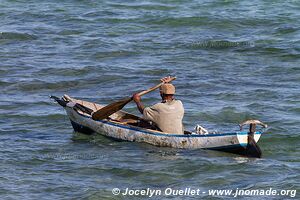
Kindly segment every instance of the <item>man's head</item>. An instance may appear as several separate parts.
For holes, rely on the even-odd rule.
[[[163,84],[160,88],[160,93],[163,100],[169,100],[173,99],[173,95],[175,94],[175,86],[169,83],[167,83]]]

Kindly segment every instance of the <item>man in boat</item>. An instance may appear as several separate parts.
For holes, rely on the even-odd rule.
[[[165,83],[160,87],[160,95],[162,99],[161,102],[149,107],[144,107],[141,101],[141,97],[137,94],[132,95],[135,102],[140,112],[142,113],[145,120],[149,120],[155,123],[161,131],[168,133],[180,134],[184,133],[182,121],[184,114],[184,108],[182,102],[179,100],[175,100],[174,96],[175,92],[175,86],[169,83],[171,78],[169,77],[165,77],[160,80]]]

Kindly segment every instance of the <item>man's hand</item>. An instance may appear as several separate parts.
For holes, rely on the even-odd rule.
[[[161,79],[161,82],[168,83],[172,81],[171,78],[171,76],[167,76],[169,77],[165,77]]]
[[[141,114],[143,114],[144,108],[145,108],[141,101],[141,96],[137,93],[132,96],[132,97],[136,104]]]
[[[135,93],[132,97],[133,99],[136,103],[141,101],[141,98],[139,94],[137,93]]]

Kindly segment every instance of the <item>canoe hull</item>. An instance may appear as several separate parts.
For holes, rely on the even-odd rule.
[[[87,134],[91,134],[94,132],[114,139],[135,142],[143,142],[151,144],[156,146],[176,148],[185,149],[209,149],[222,151],[235,153],[243,155],[252,156],[247,154],[247,150],[248,132],[236,132],[220,134],[215,134],[201,135],[195,134],[189,135],[167,134],[159,132],[128,125],[119,124],[117,123],[105,120],[94,120],[90,117],[77,112],[73,108],[69,107],[65,107],[66,112],[70,119],[73,127],[75,131],[81,132]],[[261,132],[255,132],[254,137],[256,143],[261,135]]]

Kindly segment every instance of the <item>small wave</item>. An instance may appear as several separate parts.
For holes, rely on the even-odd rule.
[[[176,7],[168,5],[158,4],[111,4],[113,3],[109,4],[111,7],[125,9],[131,9],[138,10],[136,9],[147,10],[164,11],[166,11],[176,9]]]
[[[58,33],[58,34],[63,36],[78,35],[82,34],[83,32],[84,31],[74,30],[63,30]]]
[[[299,59],[300,59],[300,54],[296,53],[287,53],[283,55],[281,55],[281,58],[285,61],[293,61]]]
[[[286,53],[286,49],[277,47],[266,47],[262,49],[266,54],[273,54],[271,55],[276,54],[284,54]]]
[[[292,112],[297,113],[295,114],[300,114],[300,108],[298,107],[292,107],[294,108],[290,108],[289,111]]]
[[[45,68],[38,71],[36,75],[45,75],[47,76],[49,74],[63,76],[81,76],[89,74],[89,73],[94,71],[97,70],[97,72],[102,71],[103,69],[98,67],[90,66],[85,66],[87,67],[77,68]]]
[[[187,26],[199,26],[206,25],[211,23],[209,18],[205,17],[182,17],[180,18],[159,18],[161,19],[153,18],[148,19],[144,22],[147,24],[162,25],[174,27]]]
[[[10,83],[2,81],[0,81],[0,85],[1,87],[5,87],[10,85]],[[0,74],[1,74],[1,73],[0,72]]]
[[[226,92],[222,92],[216,95],[216,99],[223,100],[231,100],[238,99],[241,97],[236,93],[232,92],[228,92],[224,93]]]
[[[9,74],[9,70],[1,69],[0,70],[0,75],[4,75]],[[2,66],[1,65],[1,67],[2,67]]]
[[[244,91],[242,92],[238,95],[242,98],[249,98],[247,99],[252,101],[252,102],[259,99],[276,99],[280,98],[280,93],[278,91],[269,89],[252,89],[254,90]]]
[[[93,55],[94,58],[97,59],[109,58],[120,57],[125,57],[139,54],[137,52],[129,51],[111,51],[109,52],[98,52]]]
[[[252,27],[269,26],[276,25],[278,22],[276,18],[265,18],[253,17],[249,17],[251,18],[246,18],[242,20],[238,18],[233,21],[233,23],[236,23],[242,26],[244,26],[248,27],[248,26]]]
[[[203,113],[199,113],[200,116],[196,116],[199,118],[203,121],[206,121],[221,124],[228,123],[232,123],[236,124],[248,119],[257,118],[259,118],[257,116],[249,112],[239,112],[233,107],[224,107],[220,112],[216,113],[208,113],[210,112]]]
[[[78,81],[64,81],[52,83],[44,82],[46,81],[37,80],[36,81],[28,82],[20,82],[13,85],[14,86],[22,91],[30,91],[49,90],[55,90],[71,88],[76,87],[81,83]]]
[[[29,112],[23,111],[22,113],[20,112],[17,114],[6,114],[2,116],[5,116],[7,118],[12,118],[20,120],[35,120],[33,119],[40,120],[58,120],[65,119],[65,114],[43,114],[45,115],[37,114],[32,114],[32,111],[30,115]],[[21,123],[23,122],[19,122],[17,123]]]
[[[285,34],[293,33],[298,31],[299,29],[298,27],[288,26],[282,26],[280,27],[279,27],[275,29],[277,33],[282,35]]]
[[[45,91],[49,90],[54,91],[62,90],[65,91],[68,89],[73,88],[77,88],[77,89],[93,85],[102,84],[105,82],[112,82],[125,78],[125,76],[119,75],[120,74],[114,75],[115,74],[109,75],[108,74],[104,76],[90,77],[86,79],[82,78],[83,79],[71,80],[63,80],[57,77],[55,82],[50,82],[39,79],[33,80],[29,82],[25,81],[20,81],[16,83],[11,83],[10,86],[5,88],[7,90],[13,91],[11,90],[26,91],[28,92],[33,91]]]
[[[146,69],[144,70],[140,70],[141,74],[148,75],[167,75],[171,73],[170,70],[166,69],[152,69],[148,70],[150,69]]]
[[[93,22],[91,20],[84,18],[78,17],[74,18],[76,17],[72,18],[68,18],[64,20],[64,22],[71,23],[81,23],[79,24],[83,23],[81,24],[87,24]]]
[[[8,32],[0,32],[0,40],[19,40],[23,41],[28,40],[33,40],[37,39],[37,36],[31,34],[25,33]]]
[[[205,49],[209,48],[214,49],[224,49],[228,48],[243,47],[249,47],[253,46],[253,43],[248,41],[239,41],[237,42],[225,40],[210,40],[206,41],[201,41],[195,42],[190,45],[193,48],[200,49],[204,48]]]

